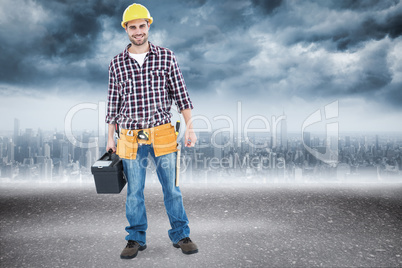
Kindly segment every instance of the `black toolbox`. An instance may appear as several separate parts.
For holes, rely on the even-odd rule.
[[[123,164],[121,160],[118,155],[114,154],[111,151],[106,153],[98,160],[91,166],[91,171],[94,176],[96,190],[98,194],[116,193],[120,193],[124,187],[126,183],[126,179],[123,170]]]

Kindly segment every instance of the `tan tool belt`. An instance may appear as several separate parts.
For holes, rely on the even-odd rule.
[[[137,138],[137,134],[141,129],[133,130],[122,129],[120,134],[120,138],[117,144],[117,153],[120,158],[131,159],[136,159],[137,152],[138,148],[138,144],[153,144],[154,153],[157,157],[171,153],[177,151],[177,141],[176,143],[177,136],[175,132],[174,127],[169,123],[155,127],[146,129],[142,129],[145,132],[149,134],[148,140],[142,140]]]

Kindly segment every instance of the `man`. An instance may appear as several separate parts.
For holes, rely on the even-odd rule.
[[[124,170],[127,180],[126,216],[129,224],[126,228],[128,235],[126,236],[127,244],[120,257],[124,259],[130,259],[136,257],[138,252],[146,249],[146,238],[147,220],[143,194],[149,153],[154,161],[159,180],[162,186],[165,207],[167,212],[171,227],[168,233],[174,247],[179,248],[186,254],[198,253],[198,247],[189,238],[190,230],[179,187],[175,186],[177,152],[176,133],[170,121],[172,116],[170,111],[173,100],[186,121],[185,142],[185,147],[193,147],[197,139],[191,123],[191,110],[193,106],[188,94],[184,80],[173,52],[148,42],[148,32],[153,21],[148,10],[140,4],[133,4],[128,7],[123,14],[122,26],[125,30],[131,42],[122,53],[113,58],[109,67],[108,108],[105,122],[109,124],[107,150],[111,149],[122,158]],[[116,147],[113,136],[116,124],[120,125],[121,129],[120,136]]]

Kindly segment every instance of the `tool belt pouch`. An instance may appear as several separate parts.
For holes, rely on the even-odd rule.
[[[175,152],[177,152],[177,144],[176,139],[177,137],[173,126],[169,124],[169,127],[161,129],[160,130],[156,129],[154,133],[153,142],[154,153],[156,157],[164,155]]]
[[[136,158],[138,147],[137,138],[134,136],[121,135],[119,141],[118,139],[116,153],[121,158],[134,160]]]

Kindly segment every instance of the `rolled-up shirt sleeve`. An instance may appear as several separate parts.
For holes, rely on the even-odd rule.
[[[186,85],[183,76],[176,59],[174,53],[172,56],[172,60],[170,68],[168,88],[173,100],[174,100],[176,105],[179,112],[186,109],[193,109],[193,105],[190,99]]]
[[[113,70],[113,61],[109,66],[109,73],[108,94],[108,98],[107,111],[105,121],[108,124],[116,124],[117,122],[120,106],[120,97],[118,89],[118,85],[116,83],[116,79]]]

